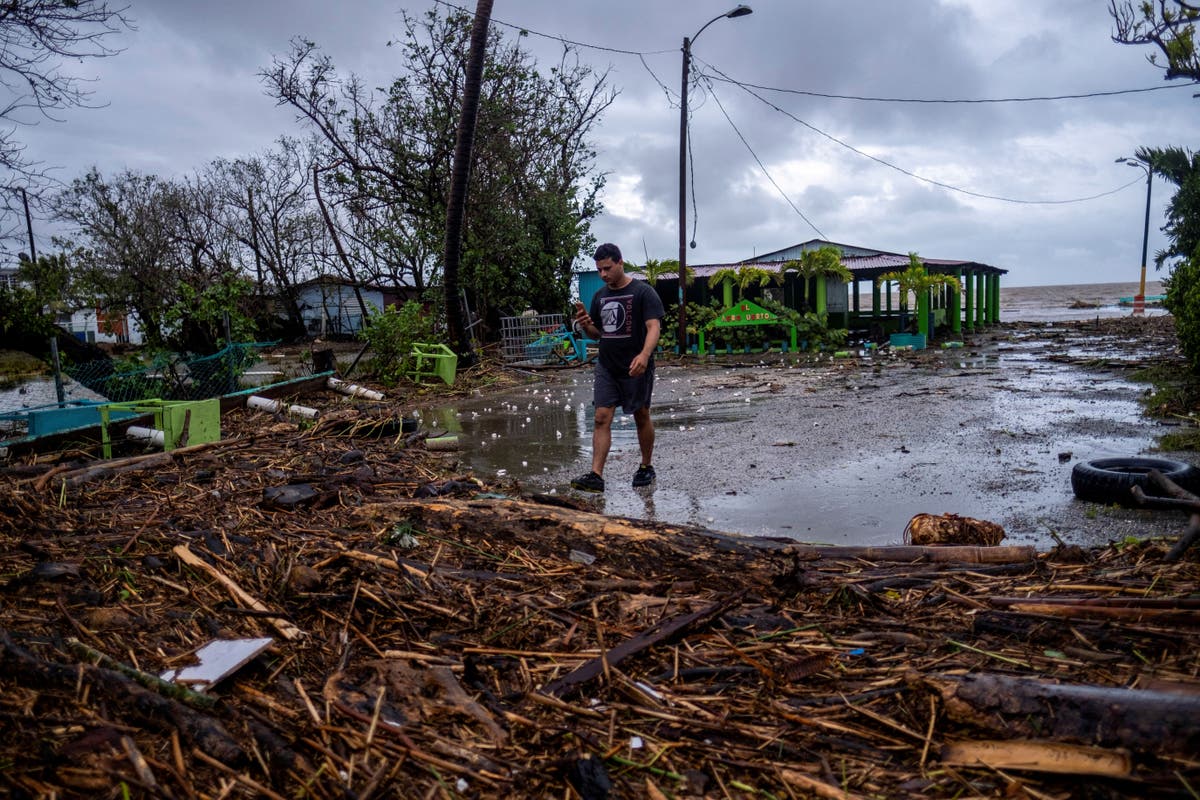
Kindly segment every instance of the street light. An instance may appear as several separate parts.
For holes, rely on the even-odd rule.
[[[679,165],[679,292],[678,341],[681,355],[687,353],[686,314],[686,248],[686,183],[688,88],[691,45],[708,26],[720,19],[741,17],[753,13],[749,6],[739,4],[735,8],[708,21],[690,38],[684,37],[683,44],[681,95]]]
[[[1137,315],[1144,314],[1145,302],[1145,290],[1149,225],[1150,221],[1150,211],[1152,180],[1153,169],[1151,164],[1125,157],[1119,157],[1116,162],[1140,168],[1145,171],[1147,179],[1147,190],[1141,264],[1140,282],[1138,295],[1134,299],[1134,306],[1133,313]]]

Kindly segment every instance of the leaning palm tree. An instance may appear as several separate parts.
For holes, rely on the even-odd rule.
[[[957,276],[941,274],[929,274],[916,252],[909,252],[909,267],[903,271],[893,271],[879,276],[876,280],[877,285],[891,280],[898,284],[903,309],[907,304],[908,296],[910,292],[915,296],[918,316],[918,331],[927,336],[931,335],[928,317],[930,290],[940,286],[951,286],[955,291],[959,291],[961,285]],[[905,320],[902,311],[901,328],[905,327]]]
[[[1200,153],[1175,146],[1164,148],[1137,148],[1134,159],[1178,188],[1167,208],[1166,223],[1163,228],[1170,241],[1170,248],[1159,252],[1155,255],[1156,268],[1160,269],[1170,259],[1185,259],[1190,257],[1200,243],[1200,214],[1195,213],[1200,204]]]

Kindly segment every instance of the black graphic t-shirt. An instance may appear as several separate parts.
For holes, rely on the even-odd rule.
[[[633,359],[643,348],[646,338],[646,319],[663,319],[664,311],[662,303],[656,292],[646,284],[635,279],[622,289],[613,290],[606,286],[597,291],[592,300],[589,313],[601,333],[599,345],[599,360],[610,372],[619,377],[628,376],[629,368]]]

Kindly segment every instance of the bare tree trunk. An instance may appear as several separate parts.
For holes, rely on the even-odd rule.
[[[478,0],[471,35],[464,89],[463,105],[456,136],[456,143],[451,178],[450,194],[448,199],[444,267],[445,312],[452,346],[461,356],[470,360],[471,350],[467,340],[460,302],[459,269],[461,257],[462,226],[471,162],[471,158],[482,80],[482,73],[486,52],[488,29],[493,0]]]
[[[315,199],[320,209],[324,221],[332,239],[339,257],[345,269],[352,286],[360,309],[361,317],[360,331],[366,325],[369,314],[351,261],[344,249],[332,219],[321,197],[319,185],[319,177],[320,167],[313,165]],[[327,308],[323,311],[327,314]]]

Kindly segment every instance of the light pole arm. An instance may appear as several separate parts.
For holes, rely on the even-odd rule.
[[[688,93],[691,45],[707,27],[722,18],[735,18],[751,14],[752,10],[747,6],[739,4],[734,9],[713,18],[703,25],[692,38],[683,38],[682,55],[682,71],[680,101],[679,173],[679,241],[678,250],[679,274],[678,343],[680,356],[688,353],[686,301],[687,297],[687,265],[686,206],[687,181],[686,176],[688,144]]]

